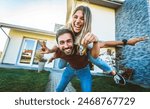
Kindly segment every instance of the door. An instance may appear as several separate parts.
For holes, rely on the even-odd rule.
[[[20,56],[18,64],[23,65],[32,65],[32,63],[34,55],[37,42],[37,41],[33,39],[25,38],[23,42],[22,49],[20,55]]]
[[[21,51],[20,56],[18,63],[20,65],[31,66],[35,66],[35,68],[38,64],[38,61],[36,57],[36,55],[39,51],[41,48],[41,43],[44,41],[46,44],[47,41],[46,40],[39,40],[27,38],[25,38],[23,42]],[[45,59],[45,54],[44,57]]]
[[[38,65],[38,61],[36,57],[37,53],[40,51],[41,47],[41,43],[44,41],[46,44],[46,41],[45,40],[37,40],[36,43],[37,41],[36,46],[36,47],[34,51],[35,51],[34,54],[33,58],[32,65]]]

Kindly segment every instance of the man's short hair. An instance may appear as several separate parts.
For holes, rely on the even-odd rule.
[[[59,29],[56,34],[56,40],[58,44],[58,39],[60,35],[67,33],[71,34],[73,41],[74,42],[75,41],[73,32],[69,29],[64,28],[60,29]]]

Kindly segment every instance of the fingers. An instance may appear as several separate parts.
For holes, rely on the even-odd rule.
[[[150,38],[147,36],[143,36],[145,37],[141,37],[143,41],[145,40],[149,40]]]
[[[40,53],[43,54],[48,54],[48,49],[44,40],[43,42],[39,43],[41,46]]]
[[[48,64],[54,60],[54,58],[50,58],[48,61]]]
[[[148,40],[150,38],[147,36],[143,37],[136,38],[137,40],[137,42]]]
[[[139,41],[144,41],[145,39],[146,38],[142,37],[137,40]]]
[[[147,36],[143,37],[133,38],[129,40],[128,41],[129,46],[130,45],[134,45],[139,42],[142,41],[148,40],[150,38]]]
[[[137,39],[139,41],[144,41],[149,39],[149,36],[141,36],[143,37],[134,38]]]
[[[89,34],[88,32],[82,40],[81,39],[81,44],[84,45],[89,45],[87,44],[92,43],[96,41],[97,41],[97,37],[93,34],[89,32]]]
[[[44,40],[41,44],[40,42],[41,47],[46,47],[46,44]]]
[[[40,51],[41,54],[48,54],[47,51]]]
[[[81,45],[87,45],[85,44],[90,43],[88,42],[88,38],[90,34],[91,33],[87,33],[82,39],[81,41]]]

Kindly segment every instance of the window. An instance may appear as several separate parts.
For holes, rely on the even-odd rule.
[[[28,65],[37,65],[38,63],[38,61],[35,56],[36,56],[36,53],[40,50],[41,46],[40,43],[44,41],[45,40],[37,40],[33,39],[25,38],[23,42],[22,48],[19,61],[19,64]]]

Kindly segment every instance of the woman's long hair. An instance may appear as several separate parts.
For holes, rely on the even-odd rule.
[[[82,38],[89,32],[91,32],[91,28],[92,18],[91,12],[89,7],[81,5],[81,6],[76,7],[71,16],[70,15],[70,19],[67,25],[67,27],[73,31],[72,25],[71,21],[72,23],[72,16],[79,10],[81,10],[83,12],[84,20],[84,24],[82,29],[81,32],[75,35],[75,43],[79,45],[80,45],[81,41]]]

